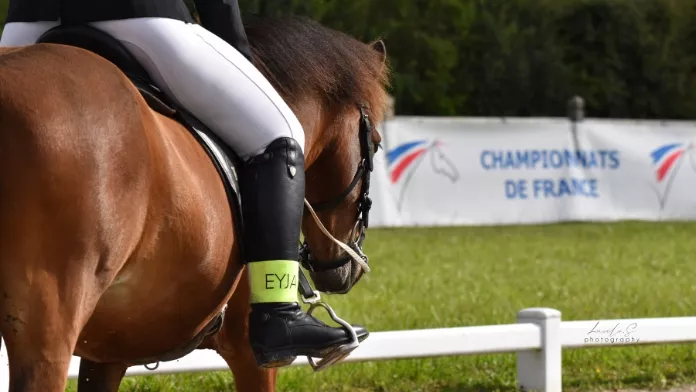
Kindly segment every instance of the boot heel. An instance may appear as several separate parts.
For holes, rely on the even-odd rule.
[[[287,366],[291,364],[295,361],[297,357],[291,354],[286,351],[279,351],[281,352],[269,353],[255,353],[255,358],[258,365],[263,368],[274,368]]]

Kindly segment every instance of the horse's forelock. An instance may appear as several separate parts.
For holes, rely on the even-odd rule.
[[[340,32],[329,29],[307,18],[291,16],[278,18],[256,17],[248,20],[246,28],[251,47],[258,67],[291,106],[306,97],[319,95],[324,97],[324,105],[328,108],[335,108],[339,105],[367,104],[373,121],[380,122],[383,118],[387,103],[387,94],[385,88],[388,84],[389,74],[388,66],[383,62],[384,54],[377,49]]]

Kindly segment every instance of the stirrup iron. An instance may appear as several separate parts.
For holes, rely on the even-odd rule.
[[[316,300],[316,302],[312,303],[307,312],[310,316],[314,310],[319,307],[325,308],[329,314],[330,318],[335,322],[347,329],[351,337],[351,342],[333,348],[329,351],[316,363],[312,357],[307,357],[309,363],[315,372],[318,372],[330,366],[339,362],[345,358],[360,345],[356,334],[353,327],[348,323],[339,317],[330,306],[322,301]]]
[[[351,342],[346,344],[340,345],[331,349],[316,363],[312,357],[307,357],[309,363],[315,372],[320,371],[346,358],[351,352],[357,348],[360,344],[354,329],[351,325],[339,317],[331,307],[321,300],[320,293],[312,288],[302,270],[300,268],[299,279],[299,289],[302,301],[310,306],[306,314],[311,315],[314,310],[319,307],[324,307],[332,320],[347,330],[351,337]]]

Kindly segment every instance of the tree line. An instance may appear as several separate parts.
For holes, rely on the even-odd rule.
[[[381,38],[385,41],[393,74],[391,92],[396,101],[396,113],[402,115],[511,116],[565,116],[567,100],[575,94],[584,97],[588,115],[594,117],[696,119],[696,2],[689,0],[239,0],[243,13],[269,15],[304,15],[365,41]],[[1,0],[3,14],[8,0]]]

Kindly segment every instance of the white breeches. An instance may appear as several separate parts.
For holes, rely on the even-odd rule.
[[[264,76],[236,49],[212,33],[198,25],[167,18],[139,18],[133,19],[96,22],[90,25],[111,35],[123,43],[148,72],[157,86],[171,98],[188,110],[226,142],[244,159],[258,154],[272,141],[281,137],[293,137],[304,150],[305,138],[302,126],[292,111]],[[31,23],[10,23],[5,26],[0,42],[0,46],[23,46],[33,44],[45,32],[59,23],[55,22],[35,22]]]

